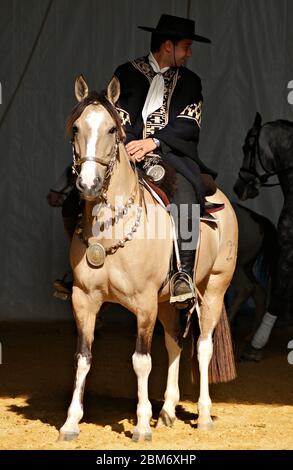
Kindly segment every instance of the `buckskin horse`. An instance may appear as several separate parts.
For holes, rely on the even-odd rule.
[[[175,408],[179,400],[178,374],[181,349],[179,313],[169,305],[169,282],[167,282],[173,248],[173,236],[171,219],[168,213],[140,183],[135,167],[131,164],[123,143],[124,133],[120,118],[115,108],[120,92],[119,82],[113,77],[107,88],[106,95],[90,92],[84,79],[81,75],[75,81],[75,92],[78,103],[70,115],[67,126],[72,136],[74,166],[78,172],[77,185],[85,201],[83,218],[73,238],[70,255],[74,279],[72,302],[78,333],[76,360],[76,375],[73,394],[66,421],[59,434],[61,440],[72,440],[80,434],[78,424],[83,415],[83,394],[86,376],[90,368],[92,346],[96,316],[103,302],[119,303],[137,316],[137,339],[132,361],[138,384],[137,424],[131,437],[134,441],[152,439],[150,422],[152,409],[148,396],[148,379],[152,365],[150,353],[153,330],[157,316],[164,327],[169,363],[165,400],[157,423],[171,426],[175,418]],[[196,284],[200,297],[199,323],[200,331],[197,347],[200,376],[200,394],[198,402],[198,429],[212,428],[211,401],[209,394],[209,373],[212,381],[230,380],[236,376],[230,338],[221,336],[227,327],[227,318],[223,303],[223,298],[234,271],[237,248],[237,221],[233,210],[225,195],[218,190],[211,199],[225,204],[225,208],[219,212],[217,225],[206,222],[201,222],[201,242],[196,273]],[[215,359],[221,355],[224,360],[222,368],[213,364],[211,357]],[[213,355],[213,332],[215,346]]]
[[[252,128],[248,131],[243,148],[244,156],[237,181],[234,186],[234,190],[238,197],[243,201],[247,199],[257,197],[261,187],[276,185],[267,182],[272,176],[277,176],[284,198],[284,202],[278,223],[278,244],[271,248],[279,253],[275,275],[272,280],[271,300],[267,310],[275,317],[282,316],[284,320],[289,321],[292,314],[293,272],[293,149],[293,123],[285,120],[278,120],[262,124],[261,115],[257,112]]]

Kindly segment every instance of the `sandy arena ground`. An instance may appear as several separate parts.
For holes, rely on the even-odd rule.
[[[214,429],[210,431],[198,431],[196,427],[196,406],[197,394],[190,382],[190,339],[186,343],[181,363],[181,401],[177,410],[177,420],[172,428],[154,428],[161,407],[166,373],[166,355],[162,336],[157,330],[153,343],[153,368],[150,381],[150,392],[154,417],[152,421],[153,441],[146,443],[131,443],[131,433],[135,424],[136,402],[136,378],[132,369],[131,358],[135,343],[135,328],[132,320],[126,324],[107,322],[105,314],[105,326],[97,332],[93,350],[94,361],[87,383],[85,397],[85,414],[80,427],[80,437],[74,442],[57,442],[58,430],[64,422],[71,395],[74,373],[73,365],[76,337],[73,323],[1,323],[2,363],[0,367],[1,380],[0,387],[0,449],[144,449],[190,449],[194,450],[221,449],[293,449],[293,366],[287,362],[287,344],[293,337],[293,328],[276,329],[266,350],[264,358],[261,363],[243,362],[237,364],[238,378],[232,383],[211,386],[211,396],[213,404]],[[236,344],[236,350],[244,346],[240,338]]]

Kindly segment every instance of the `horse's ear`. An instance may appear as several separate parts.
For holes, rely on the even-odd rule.
[[[120,85],[119,81],[117,77],[113,76],[107,87],[106,95],[108,100],[114,105],[116,104],[119,98],[120,94]]]
[[[262,117],[261,117],[260,113],[257,112],[255,118],[253,126],[254,129],[259,129],[261,126],[262,121]]]
[[[80,75],[76,78],[75,83],[75,95],[78,101],[82,101],[84,99],[88,96],[88,87],[83,75]]]

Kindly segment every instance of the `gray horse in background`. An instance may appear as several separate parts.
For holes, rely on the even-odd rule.
[[[270,303],[263,322],[252,344],[255,349],[261,349],[267,342],[274,323],[279,316],[287,323],[292,322],[293,284],[293,156],[293,122],[282,120],[268,122],[262,125],[261,116],[257,112],[252,128],[248,131],[243,147],[244,157],[234,189],[239,199],[243,201],[249,198],[255,198],[259,193],[261,187],[276,185],[267,183],[271,177],[276,176],[284,197],[284,202],[278,223],[278,244],[271,249],[278,250],[278,260],[275,278],[272,287]]]
[[[264,315],[265,315],[269,301],[270,293],[270,284],[275,272],[277,264],[277,251],[271,248],[277,246],[277,230],[271,221],[265,217],[237,203],[232,203],[238,222],[239,231],[238,254],[236,267],[231,284],[230,294],[227,298],[232,297],[232,300],[227,302],[228,306],[227,310],[230,322],[233,327],[236,316],[243,305],[251,298],[255,306],[255,312],[251,332],[251,339],[260,325]]]

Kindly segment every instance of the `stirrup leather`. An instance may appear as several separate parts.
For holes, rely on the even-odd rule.
[[[172,304],[181,303],[189,301],[197,299],[196,298],[196,294],[195,289],[192,278],[186,273],[182,271],[178,271],[180,272],[177,272],[171,277],[170,282],[170,303]],[[176,282],[179,278],[184,279],[189,289],[189,292],[183,293],[185,294],[175,295],[175,284]]]

